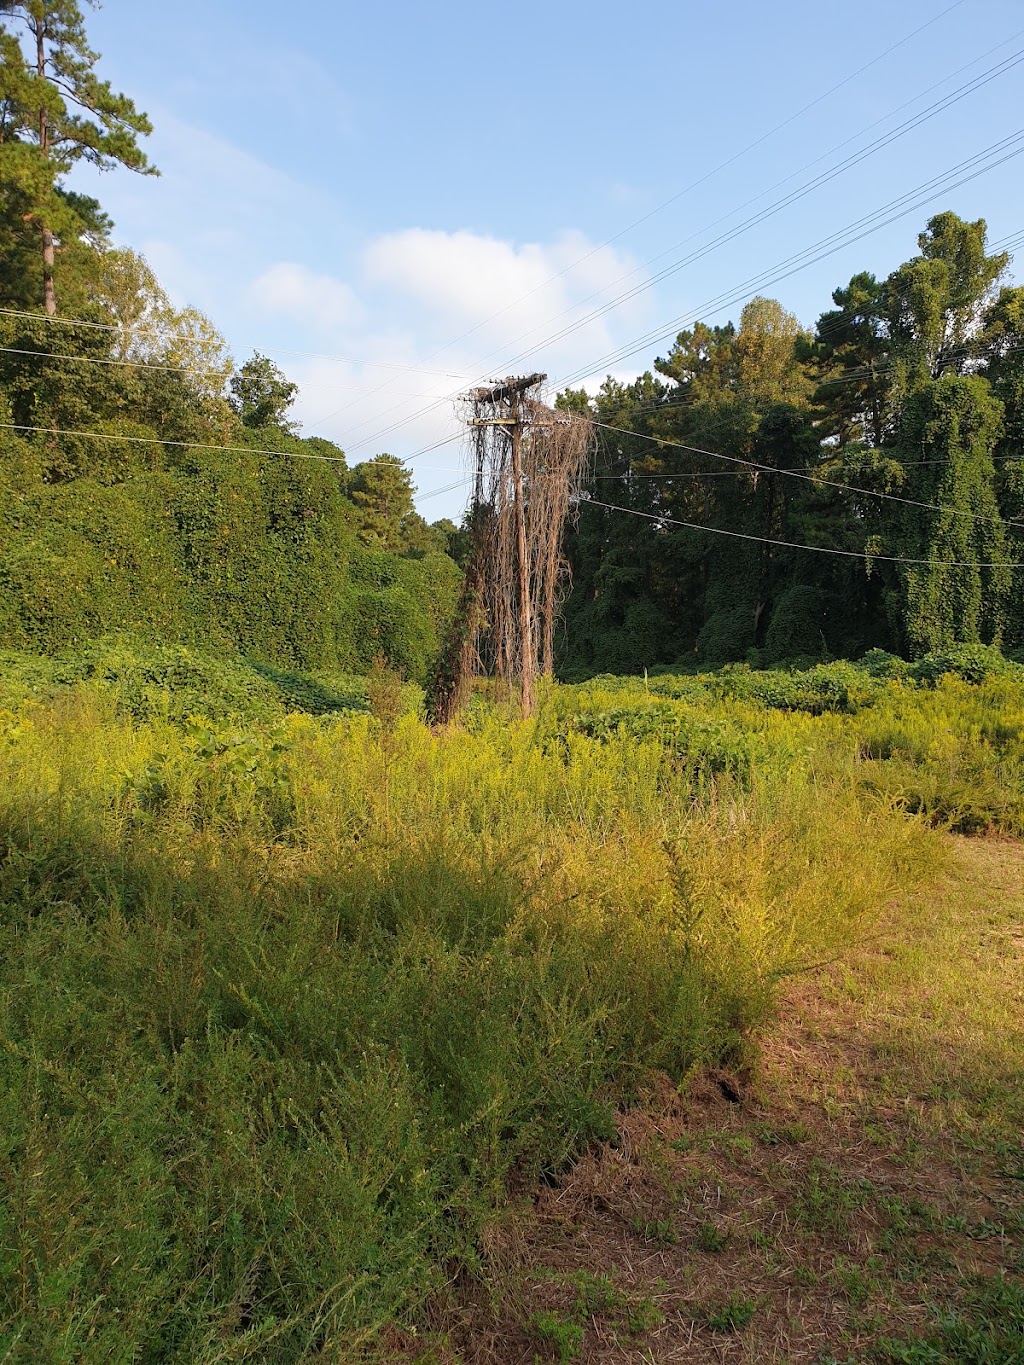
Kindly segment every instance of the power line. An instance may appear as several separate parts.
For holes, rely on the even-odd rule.
[[[74,437],[152,445],[172,446],[220,452],[275,456],[286,458],[304,459],[347,465],[345,457],[335,457],[309,452],[288,451],[236,445],[222,445],[157,437],[148,437],[74,429],[63,429],[5,422],[0,424],[1,429],[55,436]]]
[[[672,480],[688,478],[704,479],[718,477],[728,478],[742,476],[743,469],[728,470],[672,471],[638,471],[631,468],[619,474],[590,474],[590,481],[623,481],[630,482],[641,479],[665,479]],[[897,461],[902,468],[917,468],[925,466],[943,466],[955,462],[947,458],[938,460]],[[991,457],[994,463],[1022,459],[1022,456],[1006,455]],[[773,467],[771,472],[781,472]],[[1005,524],[1015,525],[1019,523],[1009,522]],[[808,474],[813,472],[804,467]]]
[[[169,340],[184,340],[194,342],[198,339],[194,334],[168,332],[158,327],[140,327],[132,328],[85,319],[43,314],[0,307],[0,316],[9,316],[22,319],[74,327],[81,327],[120,334],[126,332],[136,336],[149,335]],[[264,344],[256,345],[246,344],[241,347],[258,353],[271,352],[336,363],[430,374],[436,377],[469,380],[474,376],[452,371],[428,370],[423,367],[392,362],[374,361],[323,353],[317,353]]]
[[[253,454],[311,460],[348,465],[348,459],[309,452],[290,451],[235,445],[227,445],[179,440],[167,437],[147,437],[74,429],[63,429],[12,423],[0,423],[1,429],[55,436],[65,436],[153,445],[173,446],[229,453]],[[422,453],[444,446],[461,437],[460,432],[443,439],[426,448]],[[379,461],[365,461],[361,464],[373,464]]]
[[[888,56],[963,4],[966,0],[957,0],[953,3],[814,99],[800,109],[667,199],[559,271],[552,275],[512,302],[484,319],[433,354],[438,354],[468,337],[564,276],[657,215],[697,188],[790,125]],[[951,74],[957,74],[1012,40],[1014,35]]]
[[[706,255],[721,245],[753,227],[792,203],[812,192],[816,188],[837,176],[895,140],[903,136],[921,123],[941,112],[974,91],[1024,60],[1024,48],[1012,55],[986,72],[961,86],[942,99],[930,106],[874,142],[821,174],[806,185],[777,201],[728,232],[676,263],[647,280],[613,299],[557,332],[548,336],[541,341],[502,363],[508,366],[513,366],[529,358],[545,347],[565,338],[625,302],[659,282],[665,278]],[[412,414],[390,427],[376,431],[369,436],[356,443],[352,448],[357,448],[362,445],[371,443],[375,440],[391,431],[396,430],[423,415],[435,409],[441,403],[448,400],[442,398],[433,402],[417,412]],[[500,351],[494,351],[484,358],[484,361],[501,353]],[[633,271],[619,278],[625,279],[638,271]],[[584,376],[591,371],[587,368],[580,372]],[[959,167],[944,174],[955,174]],[[759,195],[746,203],[756,202],[756,198],[764,197]],[[564,311],[572,311],[580,305],[574,305],[572,310]],[[786,184],[785,179],[777,184]],[[916,193],[925,187],[921,185]],[[721,218],[715,222],[725,221]],[[899,109],[906,107],[904,103]],[[740,210],[732,210],[733,214]],[[727,213],[726,218],[733,215]],[[590,299],[597,296],[591,294]],[[707,231],[706,228],[699,231]],[[530,335],[526,333],[521,336]],[[966,69],[962,67],[958,70]],[[520,337],[515,340],[523,339]],[[605,363],[602,361],[597,364]],[[1005,46],[1000,44],[996,46]]]
[[[449,349],[465,338],[474,334],[484,326],[509,312],[509,311],[576,268],[632,231],[712,178],[722,170],[733,164],[751,151],[755,149],[784,128],[790,125],[842,88],[879,62],[951,12],[959,7],[965,0],[957,0],[929,20],[886,49],[881,53],[820,95],[796,112],[756,139],[687,186],[653,209],[622,229],[604,242],[594,247],[569,265],[552,275],[530,290],[461,334],[452,341],[434,351],[426,359],[431,359]],[[1014,34],[1008,39],[983,53],[981,57],[957,69],[952,75],[955,75],[981,60],[992,52],[1012,41],[1018,35]],[[877,120],[866,129],[861,131],[867,131],[893,114],[922,97],[919,95],[908,101],[881,119]],[[347,409],[343,406],[318,421],[315,425],[319,425]],[[387,380],[383,385],[379,386],[374,392],[380,392],[389,385]],[[940,82],[930,87],[924,93],[928,93],[944,82]],[[762,197],[768,190],[746,203],[756,202],[756,198]],[[841,142],[833,151],[846,144]],[[490,352],[491,357],[499,352]],[[776,183],[784,184],[786,180]],[[945,81],[952,78],[946,76]],[[573,309],[581,305],[575,304]],[[374,438],[369,437],[367,443]],[[594,298],[595,294],[587,297]],[[800,174],[799,170],[793,174]],[[817,160],[824,159],[820,156]],[[809,165],[816,164],[812,161]],[[589,301],[585,298],[582,302]],[[620,278],[628,278],[627,275]],[[854,139],[850,138],[846,142]],[[741,210],[732,210],[736,212]]]
[[[107,366],[125,366],[157,371],[224,379],[224,370],[212,368],[207,369],[138,360],[124,357],[98,357],[58,353],[5,346],[0,346],[0,353],[43,358],[71,363]],[[302,387],[335,390],[350,390],[358,386],[325,384],[308,380]],[[422,398],[423,394],[407,394],[408,397]]]
[[[861,162],[991,81],[1024,61],[1024,49],[1020,49],[1002,62],[951,93],[813,179],[680,260],[612,299],[560,331],[550,335],[524,354],[532,354],[534,350],[553,344],[647,290],[730,241],[750,230]],[[515,365],[526,356],[517,354],[508,364]],[[647,267],[642,266],[621,278],[626,279]]]
[[[653,344],[665,340],[689,322],[708,312],[751,297],[757,291],[779,282],[855,243],[922,207],[936,198],[958,188],[1020,155],[1024,150],[1022,143],[1024,128],[1013,134],[886,205],[770,268],[758,276],[751,277],[732,292],[727,292],[707,301],[695,309],[604,356],[559,381],[559,387],[565,387],[584,378],[607,365],[618,363]],[[975,164],[996,151],[1005,153],[979,167]],[[944,182],[966,170],[970,172],[951,184]],[[888,217],[882,218],[890,209],[896,209]],[[917,195],[924,196],[908,204]]]
[[[564,388],[586,377],[600,367],[617,363],[670,336],[686,324],[709,312],[750,297],[759,290],[781,281],[853,244],[1008,161],[1024,153],[1024,129],[1020,129],[869,214],[859,219],[735,287],[704,303],[680,317],[559,380],[556,387]],[[349,448],[357,449],[403,427],[425,415],[455,395],[449,395],[447,399],[439,399],[389,427],[378,430]],[[529,351],[516,356],[510,364],[527,359],[533,352]],[[979,166],[980,161],[999,152],[1006,153]],[[947,182],[964,171],[969,172],[951,184]]]
[[[474,481],[472,476],[466,476],[448,485],[438,488],[417,496],[417,503],[421,503],[431,498],[454,491],[456,489]]]
[[[647,435],[592,419],[594,426],[622,434],[636,436],[644,440],[725,461],[761,472],[797,478],[821,486],[831,487],[843,491],[886,500],[984,522],[996,522],[1024,530],[1024,523],[1004,520],[1001,516],[987,516],[949,507],[945,507],[878,491],[859,488],[822,478],[793,469],[782,468],[694,446],[678,441]]]
[[[709,526],[602,502],[588,497],[585,502],[589,505],[637,516],[663,524],[791,549],[795,549],[874,562],[878,561],[890,563],[941,568],[998,568],[1019,569],[1024,568],[1024,563],[1015,563],[967,561],[939,561],[886,555],[809,545],[722,528]]]
[[[872,370],[868,367],[824,377],[819,381],[822,387],[857,381],[862,378],[873,377],[883,377],[894,368],[894,364],[883,364]],[[648,414],[654,415],[670,409],[692,407],[692,401],[688,398],[677,402],[664,401],[634,410],[633,416]],[[858,316],[860,310],[847,308],[835,315],[823,330],[819,325],[817,335],[818,339],[840,328],[845,320]],[[991,252],[1009,252],[1016,246],[1024,242],[1024,229],[991,243]],[[998,353],[1000,357],[1024,347],[1024,341],[1000,348]],[[947,358],[970,355],[973,346],[963,346],[949,353]],[[433,448],[429,446],[413,452],[406,458],[407,463]],[[710,426],[720,426],[727,419],[723,418]]]

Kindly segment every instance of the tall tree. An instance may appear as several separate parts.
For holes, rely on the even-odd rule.
[[[126,95],[116,93],[94,73],[98,55],[88,45],[83,16],[77,0],[0,0],[0,145],[0,176],[5,198],[17,199],[22,219],[36,232],[42,259],[43,304],[49,316],[57,311],[55,275],[58,247],[84,231],[85,223],[73,197],[62,191],[62,177],[83,160],[105,170],[120,165],[143,174],[157,173],[139,146],[138,138],[151,132],[149,120]]]
[[[408,467],[394,455],[382,454],[374,459],[357,465],[353,468],[346,492],[356,508],[356,530],[361,541],[370,547],[391,551],[405,551],[408,547],[410,522],[418,529],[423,520],[415,513],[412,477]]]
[[[1010,261],[1007,253],[986,254],[987,225],[983,219],[968,223],[950,211],[933,216],[917,240],[921,254],[899,267],[888,279],[886,308],[890,334],[909,388],[948,371],[958,374],[966,373],[974,357],[985,314],[995,286]]]
[[[889,377],[887,360],[889,348],[888,333],[884,314],[886,286],[868,271],[854,275],[847,286],[835,289],[832,296],[836,308],[820,315],[817,326],[817,357],[825,373],[814,398],[824,410],[823,433],[837,438],[841,448],[851,440],[864,441],[880,448],[887,433]]]
[[[255,353],[230,380],[231,405],[245,427],[258,428],[275,426],[293,435],[298,425],[288,420],[286,416],[298,393],[298,386],[287,379],[282,370],[265,356]]]

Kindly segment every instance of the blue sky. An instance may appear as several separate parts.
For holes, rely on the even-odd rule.
[[[914,252],[916,235],[930,214],[944,208],[988,220],[994,242],[1024,230],[1023,157],[1012,159],[760,292],[755,282],[776,266],[1023,128],[1022,63],[717,247],[717,239],[1024,49],[1024,6],[1012,0],[864,0],[856,5],[751,0],[713,6],[652,0],[642,8],[572,0],[487,7],[462,3],[353,5],[314,0],[293,8],[264,0],[107,1],[87,22],[105,75],[150,114],[156,128],[148,148],[162,178],[77,172],[77,187],[97,193],[116,222],[116,240],[144,252],[174,299],[203,309],[225,334],[239,363],[256,347],[271,355],[302,388],[297,412],[306,432],[338,440],[354,462],[385,450],[406,457],[459,431],[449,397],[467,382],[524,368],[545,370],[553,379],[636,374],[670,346],[675,320],[697,314],[709,322],[738,317],[744,295],[766,291],[811,325],[835,287],[860,268],[884,274]],[[455,441],[412,461],[421,495],[450,484],[460,473]],[[458,515],[458,490],[422,502],[426,516]],[[638,286],[639,292],[596,317],[587,316]],[[648,333],[653,337],[636,356],[617,356]],[[657,283],[654,274],[692,255],[689,263]]]

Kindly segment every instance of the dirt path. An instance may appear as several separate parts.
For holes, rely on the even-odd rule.
[[[791,986],[754,1078],[708,1076],[682,1100],[668,1081],[622,1121],[618,1141],[587,1156],[558,1187],[542,1190],[531,1212],[494,1230],[487,1249],[493,1294],[467,1290],[428,1360],[533,1365],[534,1361],[635,1362],[835,1362],[883,1360],[933,1365],[943,1362],[1024,1363],[1024,846],[1010,842],[956,839],[942,880],[893,908],[875,936],[843,962]]]

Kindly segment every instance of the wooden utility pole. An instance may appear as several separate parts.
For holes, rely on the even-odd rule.
[[[513,508],[515,522],[519,617],[520,625],[520,664],[521,702],[524,715],[532,715],[534,707],[534,677],[536,665],[536,648],[534,638],[530,581],[530,564],[527,546],[525,492],[523,481],[521,450],[523,428],[520,396],[518,392],[512,397],[513,423],[510,428]]]
[[[547,376],[533,374],[496,381],[468,391],[461,399],[472,434],[475,486],[471,524],[474,536],[459,608],[441,653],[427,704],[432,718],[442,722],[451,719],[468,690],[472,670],[486,671],[520,687],[523,715],[534,713],[539,664],[549,676],[553,669],[553,643],[559,584],[568,574],[562,551],[563,532],[578,494],[591,442],[591,427],[585,416],[553,410],[538,399],[536,390]]]
[[[531,564],[527,533],[527,495],[524,478],[522,452],[523,435],[529,413],[524,395],[546,379],[547,375],[536,373],[524,377],[510,378],[491,386],[473,391],[474,416],[468,420],[471,428],[499,428],[506,436],[510,455],[511,497],[515,544],[515,638],[511,631],[513,617],[494,623],[497,628],[496,654],[498,676],[505,676],[518,665],[523,715],[532,715],[535,704],[536,647],[532,605]]]

